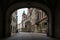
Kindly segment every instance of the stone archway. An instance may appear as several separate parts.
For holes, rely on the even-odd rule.
[[[19,3],[15,3],[10,6],[9,7],[7,11],[6,12],[6,21],[5,19],[6,22],[5,27],[6,25],[5,35],[8,36],[10,35],[10,29],[11,31],[10,27],[11,17],[12,12],[17,9],[22,8],[23,8],[26,7],[24,8],[29,7],[27,8],[31,7],[40,8],[38,9],[42,8],[41,9],[46,11],[48,16],[48,20],[49,24],[47,25],[49,25],[48,30],[48,35],[51,36],[52,36],[52,16],[49,8],[45,5],[35,2],[17,2]]]

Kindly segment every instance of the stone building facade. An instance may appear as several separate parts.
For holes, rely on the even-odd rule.
[[[47,31],[48,25],[46,24],[48,24],[47,20],[48,20],[47,14],[42,10],[34,8],[30,8],[29,7],[28,12],[27,14],[23,13],[22,18],[22,27],[24,27],[24,30],[30,32],[39,32],[46,33]]]
[[[48,30],[47,31],[48,27],[48,17],[46,13],[42,10],[36,9],[37,17],[36,19],[37,31],[38,32],[46,33]]]
[[[22,23],[19,23],[17,26],[18,32],[21,32],[22,30]]]
[[[17,11],[13,12],[13,13],[11,17],[12,18],[11,23],[11,30],[12,28],[11,33],[16,33],[17,25]]]

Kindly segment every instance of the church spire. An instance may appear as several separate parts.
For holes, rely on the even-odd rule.
[[[25,12],[26,11],[23,11],[23,15],[26,15]]]
[[[22,17],[25,18],[27,18],[27,14],[26,16],[25,11],[23,11]]]

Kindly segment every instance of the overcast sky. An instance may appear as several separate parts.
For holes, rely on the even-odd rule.
[[[22,19],[22,15],[24,10],[27,15],[28,9],[29,8],[20,8],[22,9],[18,9],[17,12],[18,20],[18,24],[21,23]]]

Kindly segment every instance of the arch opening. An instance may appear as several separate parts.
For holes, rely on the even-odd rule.
[[[49,33],[49,35],[52,35],[52,31],[51,31],[52,28],[51,27],[52,25],[51,25],[52,23],[51,22],[52,20],[51,20],[52,18],[51,18],[51,13],[48,7],[46,7],[45,5],[40,5],[40,3],[35,3],[35,2],[33,2],[31,3],[32,6],[27,6],[27,3],[24,2],[24,3],[22,2],[22,3],[16,3],[19,4],[19,5],[17,5],[15,4],[10,7],[9,7],[9,9],[7,10],[7,13],[9,13],[9,14],[6,14],[6,27],[9,27],[8,30],[10,29],[10,32],[9,33],[11,33],[10,23],[11,24],[11,15],[12,15],[12,13],[15,10],[19,8],[22,8],[25,7],[25,6],[29,8],[30,7],[34,9],[33,7],[35,7],[35,9],[37,8],[38,11],[41,11],[42,8],[42,11],[45,11],[43,13],[46,13],[42,15],[46,15],[47,17],[46,17],[47,18],[46,21],[41,21],[40,23],[38,19],[41,18],[38,16],[37,15],[41,15],[39,14],[40,13],[35,10],[35,12],[37,12],[37,14],[35,14],[37,16],[34,20],[37,22],[35,23],[36,25],[32,25],[32,26],[38,26],[39,25],[39,26],[42,26],[44,25],[49,27],[47,27],[47,30],[48,30],[47,35]],[[33,21],[31,21],[30,22],[28,21],[25,24],[29,24],[29,25],[34,24],[34,23],[31,23],[31,22],[33,22]],[[37,31],[35,30],[35,32],[40,32],[40,29],[41,27],[37,27],[37,30],[39,30],[39,31]],[[33,30],[28,30],[32,32],[34,31],[34,28],[32,27],[31,29]],[[41,29],[41,32],[43,32],[44,33],[44,31],[42,31],[45,28],[43,27],[43,29]],[[33,19],[32,16],[34,15],[32,14],[31,18]],[[35,3],[36,5],[34,5],[32,3]],[[26,5],[23,5],[25,3]],[[21,4],[22,6],[19,6]],[[37,6],[37,5],[40,5],[40,6]],[[28,26],[28,25],[25,25],[25,26]],[[15,8],[14,6],[16,6]],[[8,18],[7,16],[9,16]],[[37,20],[35,20],[36,18]],[[38,23],[37,20],[38,20]],[[40,25],[43,24],[43,25]],[[11,9],[13,9],[11,10]],[[7,20],[9,20],[7,21]],[[45,22],[43,23],[43,22]],[[16,26],[17,27],[17,25]],[[14,8],[13,8],[14,7]],[[41,8],[41,9],[40,8]],[[40,9],[40,10],[39,9]],[[42,16],[41,16],[42,17]],[[41,19],[40,19],[41,20]],[[29,23],[30,23],[30,24]],[[33,29],[32,28],[33,28]],[[25,31],[25,30],[24,31]]]
[[[36,33],[40,33],[47,34],[48,28],[48,23],[47,19],[48,21],[48,17],[46,13],[46,12],[40,9],[34,8],[22,8],[20,9],[19,9],[13,12],[12,16],[11,25],[11,29],[12,27],[11,33],[13,34],[19,32],[17,33],[21,32],[25,32]]]

